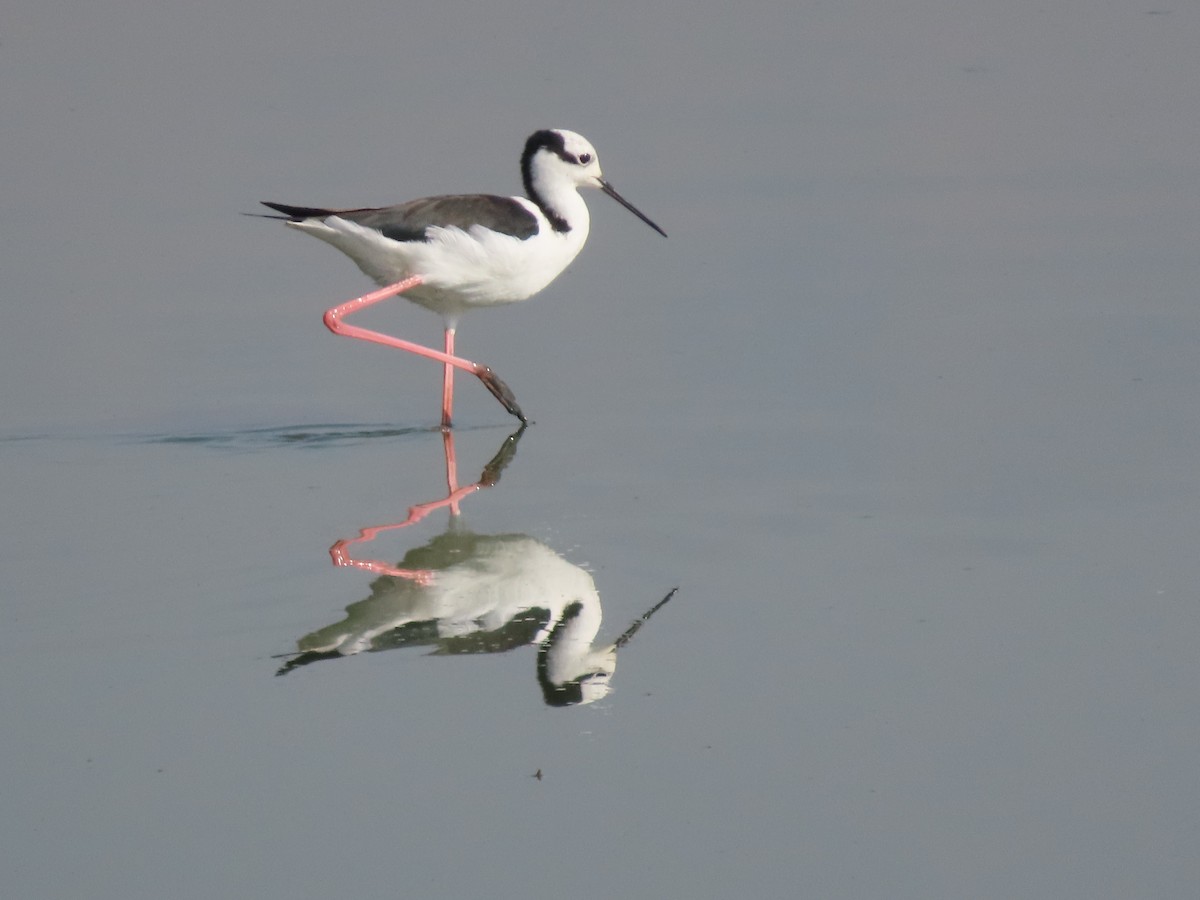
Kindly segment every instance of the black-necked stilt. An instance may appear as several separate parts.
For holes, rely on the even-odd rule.
[[[334,210],[263,203],[282,214],[286,224],[328,242],[347,255],[383,288],[327,310],[324,323],[335,333],[379,343],[437,360],[444,363],[442,426],[451,425],[454,366],[475,374],[514,417],[526,421],[510,389],[487,367],[454,355],[454,335],[460,315],[471,308],[520,301],[535,295],[561,273],[581,250],[589,233],[589,210],[576,189],[596,186],[665,237],[665,232],[616,192],[602,176],[595,149],[584,137],[568,130],[541,130],[528,137],[520,163],[527,198],[489,195],[435,196],[390,207]],[[344,316],[400,293],[416,303],[442,315],[445,325],[444,352],[385,334],[345,324]]]
[[[345,619],[300,638],[296,652],[278,671],[279,676],[316,661],[411,646],[430,646],[435,654],[497,653],[529,645],[538,647],[536,673],[547,705],[562,706],[593,702],[609,693],[618,653],[649,619],[677,593],[674,589],[636,620],[612,643],[596,643],[602,617],[601,599],[591,575],[534,538],[521,534],[476,534],[461,523],[459,503],[480,490],[494,486],[516,454],[525,425],[507,438],[473,484],[459,486],[453,430],[442,430],[447,485],[445,498],[410,506],[404,521],[361,528],[357,537],[338,541],[329,551],[335,565],[374,572],[370,596],[347,607]],[[449,529],[423,546],[411,549],[397,565],[354,555],[384,533],[410,528],[443,507],[451,513]]]

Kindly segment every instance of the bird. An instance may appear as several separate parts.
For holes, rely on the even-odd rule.
[[[598,639],[603,613],[599,591],[591,574],[536,538],[522,533],[477,533],[453,519],[446,531],[407,552],[397,567],[370,582],[370,595],[347,606],[344,618],[301,637],[276,674],[283,675],[315,662],[407,647],[425,647],[434,655],[498,654],[532,646],[536,648],[535,673],[545,704],[558,707],[591,703],[610,693],[619,653],[650,618],[678,593],[675,588],[629,625],[615,640]],[[429,573],[429,578],[413,577],[419,570]],[[346,559],[344,564],[357,565],[360,561]]]
[[[296,652],[280,655],[288,659],[275,674],[283,675],[314,662],[370,652],[421,646],[438,655],[495,654],[530,645],[538,647],[535,670],[545,704],[560,707],[593,702],[609,694],[618,654],[654,614],[671,600],[679,589],[673,589],[610,643],[596,641],[603,617],[600,596],[591,574],[534,537],[518,533],[476,533],[464,524],[460,503],[479,491],[495,486],[514,459],[526,425],[507,437],[473,484],[459,486],[453,429],[442,430],[447,492],[439,499],[410,506],[404,521],[362,528],[356,537],[339,540],[329,550],[334,565],[372,572],[379,576],[370,583],[370,596],[347,607],[344,619],[299,638]],[[359,556],[357,552],[384,533],[410,528],[444,507],[451,515],[446,530],[419,547],[411,548],[397,565]]]
[[[603,176],[595,148],[583,135],[564,129],[542,129],[528,136],[519,162],[525,196],[474,194],[432,196],[386,207],[341,209],[306,207],[260,201],[280,215],[262,214],[331,244],[346,255],[381,288],[326,310],[323,323],[334,333],[385,345],[443,362],[441,427],[452,427],[454,368],[474,374],[507,410],[524,424],[528,422],[512,391],[491,369],[454,354],[455,335],[461,315],[474,308],[512,303],[530,298],[551,283],[577,257],[589,234],[591,216],[578,188],[599,188],[664,238],[667,233],[617,192]],[[397,294],[443,317],[444,342],[442,351],[401,338],[348,324],[346,316]]]

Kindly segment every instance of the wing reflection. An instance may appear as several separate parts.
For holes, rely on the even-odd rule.
[[[418,646],[430,648],[434,655],[499,653],[530,645],[537,647],[536,674],[546,703],[555,707],[590,703],[608,694],[618,651],[674,594],[673,590],[611,643],[595,644],[602,617],[600,598],[591,575],[534,538],[521,534],[478,535],[461,523],[459,504],[470,494],[495,484],[514,456],[525,427],[508,437],[474,484],[458,487],[453,433],[444,432],[447,485],[447,497],[411,507],[404,522],[363,529],[357,538],[340,541],[330,550],[334,563],[378,573],[368,597],[347,607],[345,619],[299,638],[297,653],[278,670],[279,676],[314,662],[369,652]],[[398,565],[354,556],[353,551],[382,533],[411,526],[441,507],[450,510],[450,527],[423,546],[408,551]]]

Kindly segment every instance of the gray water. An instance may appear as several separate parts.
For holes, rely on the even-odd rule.
[[[491,4],[49,3],[0,15],[0,207],[2,211],[0,685],[0,895],[17,898],[574,897],[1193,898],[1200,876],[1198,497],[1200,12],[1193,4],[967,2]],[[590,242],[570,270],[532,302],[466,318],[457,347],[502,373],[533,420],[492,485],[354,549],[365,558],[468,568],[520,547],[604,608],[594,647],[602,650],[676,586],[680,589],[617,654],[618,666],[589,704],[550,705],[541,685],[547,633],[503,647],[429,644],[429,624],[396,625],[422,594],[401,578],[331,564],[329,547],[447,495],[436,364],[326,333],[320,312],[368,287],[353,265],[320,243],[251,217],[259,199],[354,207],[452,191],[516,192],[522,140],[537,127],[572,127],[596,143],[608,178],[671,235],[665,241],[597,193]],[[456,400],[458,483],[478,481],[516,425],[480,386],[462,379]],[[348,614],[383,627],[380,643],[282,668]],[[400,300],[363,315],[363,323],[436,344],[437,318]]]

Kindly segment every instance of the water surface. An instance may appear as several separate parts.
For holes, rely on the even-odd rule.
[[[13,13],[0,42],[6,327],[0,331],[0,740],[2,894],[25,898],[421,896],[1193,897],[1197,865],[1198,14],[1112,3],[613,4],[574,10],[545,3],[176,6],[121,1],[101,13],[53,2]],[[239,216],[262,199],[329,205],[385,204],[435,192],[518,190],[517,156],[527,134],[547,126],[579,129],[597,145],[607,177],[672,236],[664,242],[598,193],[582,257],[535,301],[466,318],[458,346],[503,374],[534,422],[509,453],[513,422],[477,384],[458,389],[454,483],[481,486],[450,503],[436,365],[328,335],[319,320],[367,286],[349,261],[274,224]],[[454,572],[478,605],[459,617],[431,614],[418,581],[386,570]],[[399,300],[364,315],[364,325],[439,341],[439,322]],[[603,674],[568,690],[548,673],[563,659],[588,660],[594,677],[629,626],[677,587]],[[379,565],[335,566],[329,550],[383,525],[350,558]]]

